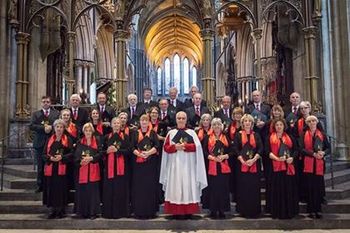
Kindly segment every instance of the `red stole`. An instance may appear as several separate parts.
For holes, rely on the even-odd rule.
[[[217,162],[212,160],[209,160],[209,163],[208,174],[213,176],[217,176]],[[214,133],[211,133],[209,137],[208,146],[209,154],[212,154],[216,143],[216,138]],[[227,173],[231,173],[231,170],[228,163],[228,160],[223,160],[225,161],[220,162],[221,168],[221,173],[225,174]],[[227,147],[229,146],[227,139],[224,134],[221,134],[218,140],[222,142],[226,148]]]
[[[233,121],[229,127],[229,136],[231,140],[234,140],[235,135],[237,130],[236,126],[237,124],[235,120],[234,123]]]
[[[273,168],[273,170],[274,172],[285,171],[287,170],[287,175],[295,175],[295,168],[293,164],[288,164],[284,161],[280,161],[272,160]],[[278,154],[280,147],[281,142],[279,138],[278,137],[276,132],[273,132],[270,137],[270,142],[271,152],[278,157]],[[290,137],[285,133],[283,133],[282,138],[282,142],[290,149],[292,148],[293,144],[293,143]]]
[[[212,130],[210,127],[209,129],[206,133],[204,129],[205,128],[200,128],[198,131],[197,135],[200,141],[202,141],[204,139],[205,133],[208,135],[212,134]]]
[[[144,138],[143,134],[140,128],[138,131],[138,145]],[[141,163],[146,162],[146,159],[141,157],[137,156],[136,161],[137,163]],[[148,137],[150,137],[150,134],[152,129],[150,128],[148,128],[145,136]],[[139,150],[139,152],[143,152],[141,151]]]
[[[103,124],[100,122],[99,122],[96,127],[96,131],[101,135],[103,135]]]
[[[304,158],[304,168],[303,172],[306,173],[314,173],[314,160],[316,163],[316,172],[315,170],[316,175],[320,175],[320,176],[324,175],[324,160],[322,159],[317,159],[313,157],[305,155]],[[310,130],[308,130],[305,132],[304,139],[304,143],[305,149],[312,152],[314,151],[313,146],[313,138],[312,134]],[[315,137],[318,137],[322,142],[324,139],[324,137],[322,133],[317,129],[316,128]]]
[[[118,176],[123,176],[125,173],[125,162],[124,155],[122,154],[117,155],[117,159],[115,161],[115,152],[112,152],[107,155],[108,162],[108,166],[107,171],[108,179],[114,178],[115,174],[115,167],[116,165],[117,175]],[[118,133],[118,134],[121,139],[124,140],[124,134],[121,132]],[[110,133],[108,137],[110,139],[112,138],[113,134],[114,133]],[[118,153],[117,151],[116,153]]]
[[[150,127],[156,134],[158,131],[158,127],[159,123],[158,118],[154,125],[150,122]]]
[[[74,137],[75,138],[77,138],[78,134],[76,126],[74,123],[70,122],[70,123],[66,129],[68,133]]]
[[[125,126],[124,130],[120,130],[126,135],[129,136],[129,127],[127,126]]]
[[[86,165],[81,165],[79,169],[79,184],[85,184],[89,182],[87,181],[94,182],[99,181],[100,179],[100,170],[99,163],[93,163],[91,162]],[[95,150],[97,150],[97,142],[95,137],[93,136],[92,135],[90,147]],[[85,137],[85,135],[81,140],[81,144],[87,146],[87,141]]]
[[[49,164],[46,163],[44,167],[44,175],[47,176],[52,176],[53,168],[53,164],[52,162]],[[61,176],[66,175],[66,164],[63,164],[62,161],[59,161],[58,164],[58,175]],[[51,136],[48,142],[46,153],[48,157],[52,156],[49,154],[50,152],[51,147],[53,143],[56,139],[56,135],[55,134]],[[64,133],[61,137],[61,143],[64,147],[68,147],[68,138]]]
[[[303,134],[304,126],[304,118],[300,118],[297,122],[297,128],[299,137],[300,136]]]
[[[244,164],[241,164],[241,172],[246,173],[248,172],[253,173],[257,173],[257,167],[256,162],[251,166],[250,167]],[[247,142],[248,144],[248,138],[247,134],[245,130],[241,130],[240,133],[241,133],[242,143],[242,148]],[[254,131],[251,131],[249,143],[255,150],[256,147],[256,143],[254,133]]]

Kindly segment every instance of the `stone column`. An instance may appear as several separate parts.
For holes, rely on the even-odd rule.
[[[84,62],[83,67],[83,91],[86,95],[88,92],[88,76],[89,66],[87,62]]]
[[[262,75],[261,56],[261,44],[262,34],[263,30],[260,28],[255,28],[253,31],[253,35],[255,40],[256,46],[255,45],[256,51],[256,62],[257,60],[256,67],[256,77],[258,84],[258,89],[265,88],[265,84],[264,86],[263,83],[260,83],[265,81],[266,80],[262,80]],[[262,90],[263,92],[266,90]]]
[[[113,78],[116,78],[114,84],[116,92],[116,100],[115,107],[118,109],[124,108],[126,103],[127,80],[126,77],[126,43],[129,36],[128,32],[125,30],[121,29],[117,29],[115,33],[114,34],[114,39],[116,46],[115,45],[116,50],[115,53],[117,69],[117,76]]]
[[[303,29],[305,42],[305,51],[306,69],[305,86],[307,90],[306,91],[306,99],[309,99],[311,103],[313,110],[319,110],[320,104],[319,100],[318,85],[319,78],[317,75],[317,59],[316,42],[317,28],[314,26],[310,26]]]
[[[28,103],[28,86],[29,84],[27,71],[28,59],[28,44],[30,40],[30,35],[26,33],[22,32],[18,32],[16,35],[17,47],[18,47],[17,58],[17,70],[16,93],[16,117],[19,119],[26,119],[30,117],[30,113]]]
[[[74,66],[74,43],[76,34],[72,31],[70,31],[67,33],[68,41],[68,76],[66,81],[68,93],[68,97],[65,99],[69,100],[70,97],[73,93],[75,81]],[[80,90],[75,90],[78,91]]]
[[[203,100],[204,98],[207,102],[209,108],[210,107],[215,104],[215,80],[213,76],[213,56],[212,52],[213,44],[214,31],[210,28],[205,28],[200,31],[200,32],[203,43],[202,72],[202,78]]]

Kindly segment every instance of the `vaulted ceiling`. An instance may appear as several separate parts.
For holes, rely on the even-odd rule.
[[[201,63],[202,55],[202,41],[200,35],[200,10],[198,1],[193,0],[191,1],[164,0],[162,1],[153,1],[153,3],[147,10],[142,12],[140,20],[141,37],[144,39],[146,50],[150,60],[157,66],[163,63],[166,58],[175,54],[176,53],[183,57],[188,57],[194,65],[198,65]]]

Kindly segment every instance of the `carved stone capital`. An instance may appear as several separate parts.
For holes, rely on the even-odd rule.
[[[260,28],[257,28],[253,29],[253,35],[256,40],[260,40],[262,37],[263,30]]]
[[[17,44],[28,44],[30,40],[30,34],[22,32],[18,32],[15,37],[17,42]]]
[[[317,34],[317,30],[318,28],[314,26],[309,26],[311,27],[306,27],[302,29],[304,33],[305,38],[308,39],[310,38],[315,39]]]

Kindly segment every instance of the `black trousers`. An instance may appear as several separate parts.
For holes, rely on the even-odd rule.
[[[42,156],[44,147],[39,147],[41,148],[34,148],[34,160],[35,164],[37,167],[37,187],[40,189],[44,188],[43,187],[44,168],[44,161]]]

